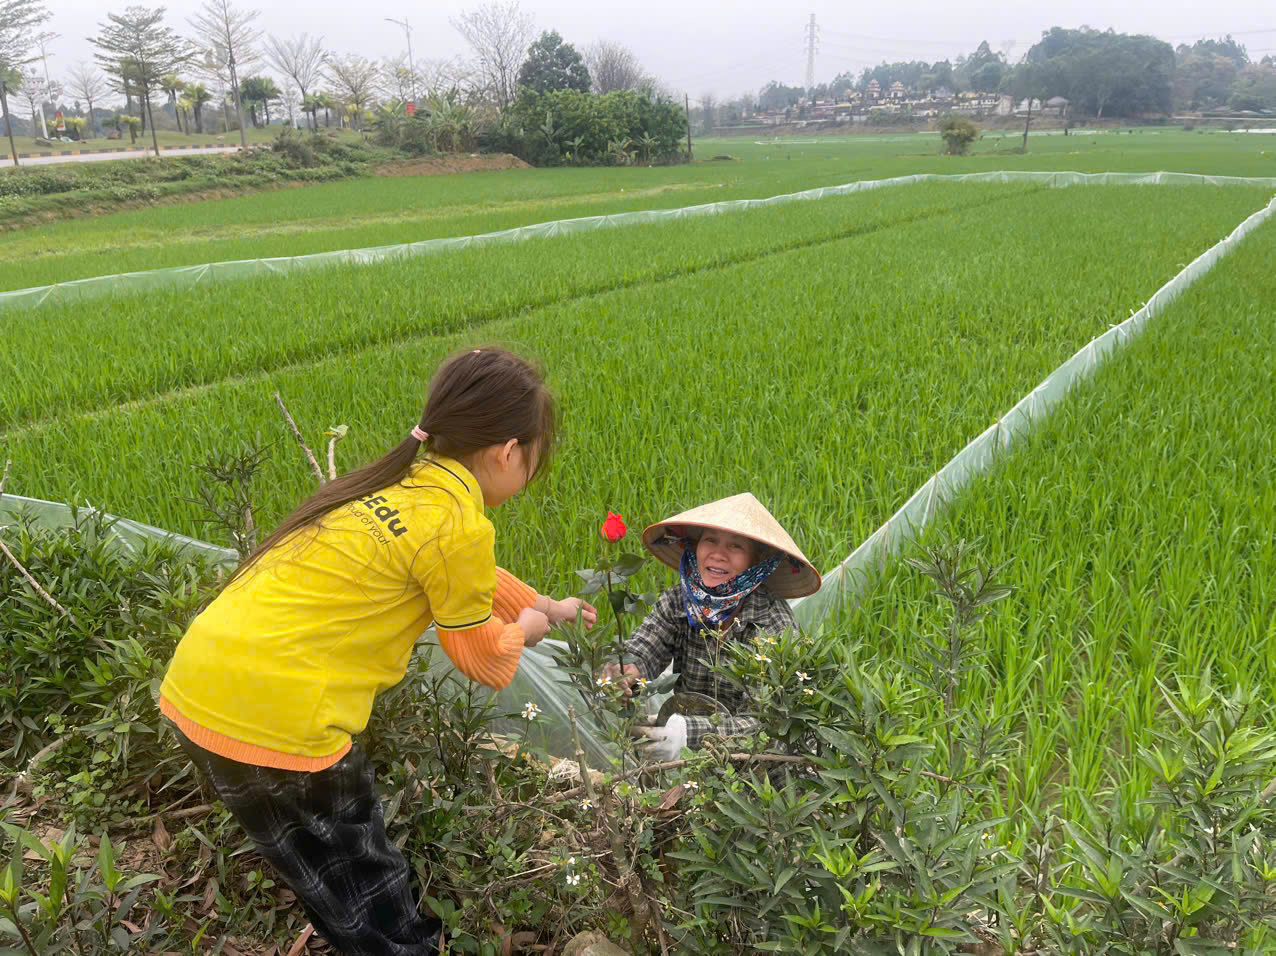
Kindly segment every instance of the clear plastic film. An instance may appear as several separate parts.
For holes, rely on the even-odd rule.
[[[904,505],[836,567],[824,575],[822,588],[816,594],[793,602],[795,616],[804,628],[817,627],[840,601],[860,594],[869,573],[879,569],[936,516],[941,506],[978,475],[988,470],[1002,453],[1030,431],[1076,385],[1093,374],[1114,352],[1137,336],[1151,320],[1237,246],[1248,234],[1276,215],[1276,198],[1267,205],[1247,218],[1226,237],[1200,255],[1154,293],[1145,305],[1124,321],[1090,341],[971,442],[915,492]]]
[[[920,174],[817,188],[760,199],[729,200],[672,209],[636,211],[545,222],[488,233],[295,256],[226,261],[86,278],[31,288],[0,292],[0,310],[82,301],[106,295],[139,293],[171,288],[184,288],[219,281],[294,274],[304,270],[347,265],[373,265],[471,248],[615,228],[751,210],[800,201],[811,201],[885,188],[932,182],[973,183],[1035,183],[1057,188],[1078,185],[1235,185],[1276,189],[1276,178],[1251,178],[1167,172],[1139,173],[1101,173],[1014,171],[997,171],[965,174]]]
[[[239,559],[235,551],[138,522],[100,512],[90,505],[74,507],[67,504],[3,493],[0,497],[0,528],[13,522],[17,515],[24,514],[32,518],[37,526],[54,530],[73,526],[88,516],[100,514],[110,522],[109,540],[125,554],[136,555],[147,542],[162,542],[180,553],[199,556],[220,563],[235,563]]]

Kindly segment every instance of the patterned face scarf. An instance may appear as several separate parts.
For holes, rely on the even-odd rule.
[[[726,583],[712,588],[707,587],[702,580],[698,568],[694,542],[685,539],[680,571],[682,596],[687,618],[692,630],[718,631],[737,610],[743,599],[765,581],[779,565],[783,555],[777,554],[747,569]]]

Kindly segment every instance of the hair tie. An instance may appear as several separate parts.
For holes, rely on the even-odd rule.
[[[424,443],[429,438],[429,434],[418,425],[413,427],[410,434],[414,438],[419,442]]]

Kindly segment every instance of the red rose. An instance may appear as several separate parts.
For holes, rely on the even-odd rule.
[[[601,528],[601,535],[610,542],[616,542],[622,539],[627,533],[627,528],[621,516],[617,514],[609,512],[607,518]]]

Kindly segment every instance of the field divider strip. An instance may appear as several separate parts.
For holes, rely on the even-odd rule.
[[[290,274],[296,271],[340,265],[370,265],[480,246],[562,236],[582,232],[758,209],[794,202],[818,200],[877,189],[931,182],[976,183],[1039,183],[1055,188],[1077,185],[1238,185],[1276,189],[1276,177],[1233,177],[1160,171],[1151,173],[1083,173],[1072,171],[996,171],[979,173],[953,174],[924,173],[817,188],[760,199],[729,200],[663,210],[644,210],[551,221],[469,236],[439,238],[406,243],[315,253],[298,256],[232,260],[92,277],[30,288],[0,292],[0,310],[17,307],[32,308],[47,304],[78,301],[109,294],[148,291],[169,287],[186,287],[219,280]]]
[[[761,263],[772,257],[866,237],[900,227],[979,210],[1034,194],[1027,190],[972,202],[958,202],[948,206],[922,209],[889,221],[852,227],[812,237],[785,241],[760,249],[728,252],[713,260],[691,265],[679,265],[660,272],[625,278],[611,284],[580,288],[565,295],[550,295],[502,308],[493,308],[467,313],[444,325],[425,330],[411,329],[387,336],[339,343],[323,352],[301,351],[276,364],[257,365],[250,371],[232,368],[215,378],[172,385],[161,392],[120,397],[114,404],[63,408],[59,415],[17,422],[0,431],[0,443],[49,426],[66,417],[90,418],[98,415],[152,405],[215,388],[223,384],[258,381],[275,374],[312,366],[336,355],[351,356],[373,349],[396,346],[479,328],[487,324],[528,315],[540,311],[618,292],[648,288],[701,274]]]
[[[884,570],[887,561],[918,535],[939,513],[943,506],[975,477],[990,470],[1002,454],[1029,434],[1075,386],[1089,377],[1120,348],[1130,343],[1148,324],[1251,233],[1276,215],[1276,198],[1244,220],[1226,237],[1213,245],[1161,286],[1142,307],[1083,346],[927,480],[891,517],[825,576],[819,592],[791,603],[799,622],[806,628],[818,626],[841,600],[861,596],[872,572]]]

